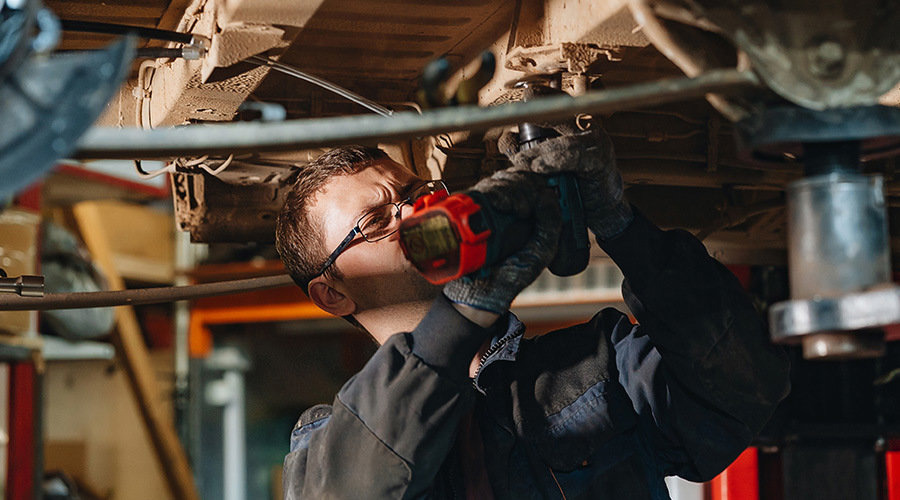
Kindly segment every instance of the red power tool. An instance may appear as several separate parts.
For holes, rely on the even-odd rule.
[[[399,231],[401,246],[405,255],[427,280],[435,284],[442,284],[478,270],[487,264],[495,263],[522,246],[530,236],[533,229],[531,221],[494,210],[480,192],[473,191],[449,195],[444,190],[421,198],[414,205],[413,214],[402,219]]]
[[[422,197],[414,204],[413,213],[402,220],[399,231],[401,246],[405,255],[428,281],[435,284],[442,284],[500,262],[520,248],[530,239],[534,228],[534,221],[500,211],[493,207],[482,193],[472,190],[467,192],[450,195],[443,191]],[[548,187],[556,190],[562,214],[561,221],[562,231],[556,256],[548,267],[555,275],[566,276],[577,274],[587,266],[589,257],[589,243],[583,217],[580,197],[574,176],[570,175],[548,176]]]

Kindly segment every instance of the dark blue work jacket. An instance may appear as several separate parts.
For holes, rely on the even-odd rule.
[[[638,324],[616,309],[603,309],[588,322],[527,340],[523,324],[510,314],[489,332],[462,318],[445,298],[439,298],[415,331],[392,336],[338,394],[332,405],[319,405],[303,413],[291,436],[291,451],[285,459],[283,483],[288,499],[465,498],[463,464],[472,457],[462,456],[457,446],[461,420],[472,414],[482,438],[484,467],[494,499],[567,498],[668,499],[663,477],[674,474],[693,481],[709,480],[732,462],[753,439],[788,392],[788,362],[783,352],[769,343],[759,315],[733,275],[710,256],[696,238],[682,231],[661,231],[639,215],[624,233],[609,241],[598,242],[625,274],[624,297]],[[467,378],[469,362],[487,334],[494,339],[474,381]]]

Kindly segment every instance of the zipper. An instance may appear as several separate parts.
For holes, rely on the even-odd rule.
[[[473,386],[477,391],[478,387],[476,381],[486,361],[508,343],[515,334],[509,334],[500,339],[497,343],[491,345],[481,356],[475,375],[471,380]]]

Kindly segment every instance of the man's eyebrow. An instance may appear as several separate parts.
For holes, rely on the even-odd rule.
[[[377,186],[377,196],[372,198],[369,202],[366,203],[361,214],[359,215],[363,215],[375,208],[390,202],[393,195],[392,194],[389,189],[382,185]]]
[[[420,179],[414,178],[400,186],[400,189],[392,189],[388,188],[383,185],[378,185],[378,197],[365,204],[361,211],[358,215],[361,217],[377,207],[396,201],[404,200],[407,196],[411,194],[414,189],[425,182]]]
[[[404,185],[398,194],[400,199],[404,199],[413,192],[416,188],[425,183],[420,179],[412,178]]]

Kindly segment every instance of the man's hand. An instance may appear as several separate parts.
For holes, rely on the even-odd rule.
[[[513,169],[551,175],[563,172],[572,172],[577,176],[587,225],[598,238],[606,240],[616,236],[626,228],[633,218],[631,208],[624,199],[624,187],[621,175],[616,166],[612,143],[607,134],[598,126],[586,131],[578,131],[569,123],[551,125],[561,135],[542,142],[525,151],[518,151],[519,135],[513,132],[506,132],[498,142],[498,149],[512,161]]]
[[[500,171],[476,184],[473,189],[483,194],[496,209],[524,218],[534,217],[535,225],[531,240],[518,251],[499,264],[488,270],[487,276],[481,277],[465,276],[447,284],[443,292],[452,302],[496,314],[502,314],[507,311],[513,299],[528,285],[533,282],[555,255],[559,234],[559,207],[551,190],[547,189],[544,179],[529,172]]]

